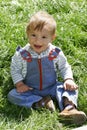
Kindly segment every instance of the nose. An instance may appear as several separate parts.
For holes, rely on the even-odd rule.
[[[41,39],[40,38],[36,38],[36,44],[41,44]]]

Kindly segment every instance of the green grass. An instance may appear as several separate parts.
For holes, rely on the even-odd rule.
[[[76,127],[76,126],[65,125],[60,123],[59,121],[58,112],[59,114],[58,108],[55,113],[51,113],[47,110],[43,109],[43,110],[36,111],[31,109],[24,108],[13,105],[8,102],[7,97],[8,92],[14,87],[13,84],[10,74],[10,64],[11,58],[14,53],[16,48],[19,44],[23,46],[28,42],[25,31],[27,23],[31,15],[35,12],[39,10],[45,10],[52,14],[57,22],[57,37],[55,41],[54,40],[54,44],[62,48],[62,49],[67,57],[69,62],[72,66],[75,81],[79,86],[79,87],[78,109],[83,110],[87,115],[87,1],[85,0],[33,0],[27,1],[29,0],[12,0],[14,1],[8,0],[0,0],[0,129],[4,130],[8,129],[9,130],[61,130],[70,129]]]

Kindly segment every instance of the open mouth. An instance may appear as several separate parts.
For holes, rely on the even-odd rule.
[[[43,46],[40,45],[34,45],[35,48],[39,49]]]

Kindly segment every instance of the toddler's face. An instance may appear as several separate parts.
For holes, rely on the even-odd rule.
[[[31,30],[29,33],[29,42],[32,48],[35,52],[39,54],[47,49],[49,45],[49,43],[51,43],[54,38],[54,35],[50,34],[52,33],[50,32],[49,31],[46,27],[42,27],[44,28],[40,31],[36,30]]]

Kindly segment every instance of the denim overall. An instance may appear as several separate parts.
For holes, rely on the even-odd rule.
[[[71,101],[77,106],[77,95],[78,97],[77,91],[65,91],[63,87],[63,83],[56,80],[57,79],[56,74],[54,67],[54,65],[53,60],[57,57],[60,50],[56,50],[56,49],[50,52],[49,56],[41,58],[41,59],[36,58],[32,58],[31,56],[29,52],[26,53],[28,53],[28,61],[26,58],[25,52],[21,54],[24,60],[27,60],[27,73],[25,78],[23,82],[30,87],[34,88],[33,89],[26,92],[22,93],[17,92],[16,89],[13,89],[9,92],[8,97],[9,101],[20,106],[24,106],[30,108],[32,107],[32,104],[42,99],[42,97],[50,95],[52,98],[56,98],[58,102],[60,110],[63,110],[63,97],[66,97]]]

